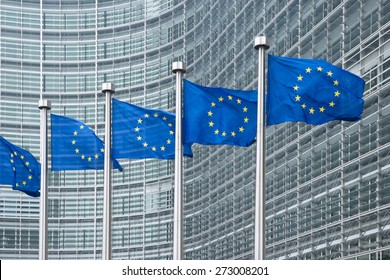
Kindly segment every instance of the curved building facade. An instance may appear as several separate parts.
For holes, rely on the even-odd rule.
[[[38,100],[42,96],[52,102],[52,112],[75,118],[88,124],[103,140],[104,136],[104,99],[101,89],[102,82],[114,82],[116,89],[115,98],[138,105],[171,111],[175,108],[174,91],[175,78],[171,71],[172,61],[186,61],[187,67],[186,78],[199,84],[253,90],[257,84],[257,52],[253,49],[254,36],[266,33],[270,44],[269,52],[275,55],[324,59],[365,78],[365,107],[361,121],[355,123],[334,121],[322,126],[289,123],[268,127],[266,131],[266,219],[267,259],[337,259],[344,258],[383,259],[390,258],[390,48],[390,2],[383,0],[330,0],[214,1],[156,0],[2,0],[0,4],[1,19],[0,42],[0,133],[7,139],[39,156],[39,119]],[[255,160],[255,147],[239,148],[224,146],[207,147],[194,145],[194,159],[185,159],[185,213],[184,238],[186,259],[253,259]],[[124,172],[113,171],[113,194],[112,255],[114,259],[172,259],[173,219],[173,161],[153,160],[121,160]],[[102,245],[103,171],[81,171],[49,172],[49,259],[100,259]],[[0,259],[38,258],[38,227],[39,201],[2,185],[0,189]]]

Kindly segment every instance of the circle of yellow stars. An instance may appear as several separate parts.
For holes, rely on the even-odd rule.
[[[212,129],[215,135],[219,135],[223,137],[231,136],[232,137],[236,137],[238,133],[244,133],[245,129],[244,127],[249,121],[249,119],[246,115],[243,119],[243,125],[238,128],[239,129],[228,131],[224,130],[220,130],[213,121],[212,118],[215,112],[213,111],[217,106],[217,104],[225,102],[233,102],[238,106],[243,106],[242,108],[242,112],[244,113],[248,113],[248,107],[244,106],[241,99],[228,95],[226,100],[224,97],[220,96],[217,101],[213,102],[210,103],[211,108],[207,113],[207,114],[209,118],[208,126]]]
[[[165,115],[161,117],[159,113],[155,112],[152,117],[148,114],[146,113],[142,116],[137,119],[137,124],[135,128],[134,129],[137,135],[136,139],[138,140],[145,149],[150,149],[154,152],[158,151],[159,150],[161,152],[165,152],[168,147],[169,146],[173,144],[173,139],[169,138],[174,136],[174,126],[173,122],[168,120],[168,119]],[[169,135],[165,141],[164,144],[157,146],[156,145],[150,146],[148,142],[140,135],[141,127],[144,123],[144,119],[150,119],[148,118],[152,118],[156,119],[160,118],[162,121],[166,122],[169,128]]]
[[[29,184],[27,183],[33,179],[32,171],[33,170],[29,169],[30,162],[29,161],[25,161],[25,156],[22,154],[19,155],[15,150],[14,152],[10,154],[10,161],[13,166],[13,170],[15,174],[17,171],[16,167],[15,166],[15,162],[19,160],[20,159],[29,171],[30,173],[25,180],[22,180],[22,182],[17,182],[15,183],[15,187],[20,187],[22,184],[24,188],[25,187]]]
[[[74,150],[75,154],[79,155],[80,157],[83,161],[91,162],[94,160],[98,160],[100,156],[101,157],[104,152],[104,148],[102,148],[101,147],[100,152],[102,154],[96,153],[92,155],[91,154],[87,155],[81,151],[77,145],[77,136],[79,135],[79,131],[74,129],[73,136],[71,143],[75,148]],[[79,128],[79,130],[84,130],[85,126],[84,125],[80,125]]]
[[[331,71],[326,71],[320,66],[319,66],[315,68],[317,69],[313,69],[309,67],[308,66],[305,70],[305,75],[304,77],[301,73],[297,78],[297,83],[293,86],[294,96],[296,102],[302,103],[303,104],[299,105],[304,109],[302,110],[308,110],[309,114],[313,115],[317,112],[322,113],[324,113],[327,109],[332,108],[336,105],[337,101],[336,99],[331,101],[326,105],[316,108],[309,106],[305,103],[303,103],[302,96],[298,94],[300,90],[299,82],[301,82],[314,72],[321,73],[326,73],[326,76],[333,80],[332,82],[335,89],[332,94],[335,98],[341,97],[340,96],[339,86],[339,82],[338,80],[333,78],[333,74],[335,74]]]

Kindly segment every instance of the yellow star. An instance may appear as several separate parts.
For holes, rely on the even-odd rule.
[[[173,135],[175,133],[171,130],[169,131],[170,135]]]
[[[83,129],[84,127],[84,125],[80,125],[80,129]]]
[[[301,105],[304,110],[306,108],[306,104],[303,104]]]
[[[145,114],[144,117],[147,118],[149,117],[149,114]]]
[[[219,102],[223,102],[223,100],[224,100],[222,96],[218,98]]]
[[[219,134],[219,130],[217,128],[214,132],[216,135]]]
[[[161,151],[165,151],[165,146],[161,146],[160,150],[161,148]]]
[[[249,120],[246,116],[244,119],[245,124],[246,122],[247,124]]]
[[[12,159],[9,161],[12,163],[15,161]]]
[[[324,112],[326,110],[324,109],[326,108],[322,107],[318,109],[320,109],[320,112]]]
[[[222,136],[226,136],[226,132],[222,132]]]
[[[210,110],[208,113],[208,116],[212,116],[213,114],[212,110],[211,112]]]
[[[315,110],[312,108],[309,109],[310,114],[314,114]]]
[[[104,152],[104,148],[101,148],[100,150],[103,154]]]
[[[140,125],[142,123],[142,119],[138,119],[137,121]]]
[[[142,140],[142,137],[141,136],[137,136],[137,140],[140,141]]]
[[[237,104],[241,104],[241,100],[239,99],[237,99]]]
[[[233,98],[233,97],[229,95],[228,98],[230,100],[234,99]]]
[[[249,109],[245,106],[243,109],[243,112],[247,112],[248,110]]]
[[[339,97],[340,93],[341,92],[337,91],[334,93],[336,97]]]
[[[24,163],[27,165],[25,166],[29,166],[29,162]]]
[[[79,132],[75,131],[73,132],[74,136],[77,136],[79,134],[77,133]]]
[[[22,184],[25,185],[28,183],[25,181],[23,181]]]
[[[334,82],[335,87],[336,85],[337,87],[339,83],[336,79]]]
[[[242,127],[240,127],[239,130],[240,132],[244,132],[244,128]]]
[[[30,174],[28,177],[29,180],[32,180],[32,176]]]
[[[156,147],[153,146],[152,149],[152,151],[156,151]]]
[[[154,116],[156,118],[160,115],[157,113],[155,113]]]
[[[84,160],[85,159],[85,155],[81,155],[81,159]]]
[[[167,117],[165,116],[162,118],[165,122],[167,119]]]
[[[144,147],[148,147],[148,143],[146,142],[144,142],[143,145]]]
[[[88,161],[91,162],[92,158],[90,157],[88,157]]]
[[[331,77],[333,74],[331,71],[328,71],[327,74],[327,76]]]
[[[98,159],[99,155],[97,154],[95,154],[95,159]]]
[[[209,127],[213,127],[214,124],[211,120],[209,123]]]
[[[140,130],[139,126],[138,128],[137,126],[135,129],[136,132],[139,132]]]
[[[171,127],[173,126],[172,123],[169,123],[168,126]]]
[[[295,98],[296,101],[300,101],[300,97],[301,98],[298,94]]]
[[[215,107],[216,105],[213,101],[211,104],[211,107]]]
[[[15,156],[12,154],[10,154],[11,159],[13,157]]]
[[[22,155],[19,157],[23,160],[25,157]]]
[[[79,153],[79,149],[76,148],[75,151],[77,153]]]
[[[335,103],[333,101],[329,103],[330,108],[331,107],[334,107]]]
[[[323,69],[320,65],[318,68],[317,66],[317,71],[322,72]]]
[[[307,68],[306,69],[306,73],[310,73],[312,69],[309,67]]]
[[[75,145],[76,143],[76,141],[74,140],[72,140],[72,145]]]
[[[231,131],[231,136],[234,137],[235,137],[236,133],[233,131],[232,133]]]
[[[16,171],[16,169],[17,168],[13,167],[13,171]]]
[[[165,142],[167,142],[167,144],[171,144],[171,140],[169,139]]]
[[[20,184],[16,183],[16,187],[20,186],[18,185]]]
[[[303,76],[301,75],[300,75],[297,77],[298,81],[302,81],[303,80]]]
[[[296,85],[293,87],[294,91],[296,91],[300,88]]]
[[[14,155],[17,155],[17,153],[18,152],[14,151]]]

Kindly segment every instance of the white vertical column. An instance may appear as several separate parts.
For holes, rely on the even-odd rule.
[[[174,214],[173,249],[173,260],[179,260],[183,259],[183,174],[183,157],[182,134],[182,85],[183,75],[186,71],[184,62],[173,62],[172,71],[176,76],[176,115],[175,138],[175,178],[174,201]]]
[[[104,179],[103,202],[103,231],[102,254],[102,260],[110,260],[112,255],[111,240],[112,242],[111,233],[111,228],[112,210],[111,203],[112,199],[111,178],[111,167],[112,163],[111,158],[111,97],[115,90],[114,84],[110,83],[102,83],[102,91],[105,95],[105,148],[104,159]]]
[[[264,100],[265,90],[265,50],[269,48],[266,36],[255,37],[255,42],[254,47],[259,51],[258,72],[258,96],[257,119],[257,129],[256,164],[256,186],[255,209],[255,222],[254,245],[254,260],[264,260],[266,251],[265,246],[265,155],[265,104]]]
[[[47,145],[47,112],[51,109],[51,105],[50,101],[44,99],[40,99],[38,108],[41,110],[40,115],[40,151],[41,171],[40,194],[40,206],[39,229],[39,260],[48,260],[48,246],[47,248],[48,240],[48,211],[47,206],[48,202],[47,175],[48,166]]]

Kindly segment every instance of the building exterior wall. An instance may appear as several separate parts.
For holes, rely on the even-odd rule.
[[[246,1],[126,0],[2,0],[0,4],[1,19],[0,42],[0,133],[7,139],[39,156],[39,118],[38,101],[41,95],[52,102],[52,112],[76,118],[88,124],[103,140],[104,136],[104,99],[101,89],[102,82],[114,82],[116,89],[115,98],[143,106],[174,111],[174,76],[171,72],[172,61],[183,60],[187,65],[186,78],[200,84],[253,90],[257,84],[257,54],[253,47],[254,37],[263,33],[269,38],[270,48],[268,52],[277,55],[325,59],[366,79],[365,107],[361,121],[354,123],[336,121],[319,126],[289,123],[268,127],[266,131],[266,219],[267,259],[287,259],[390,258],[390,90],[389,86],[390,74],[390,2],[383,0],[335,0],[331,1],[297,0]],[[224,146],[207,147],[195,145],[194,158],[185,160],[185,257],[189,259],[253,259],[255,158],[255,147],[239,148]],[[147,160],[121,160],[125,172],[113,171],[113,259],[172,259],[173,180],[173,161]],[[68,171],[49,173],[49,259],[100,259],[102,242],[103,171]],[[39,201],[4,187],[0,187],[0,258],[38,258],[38,223]]]

